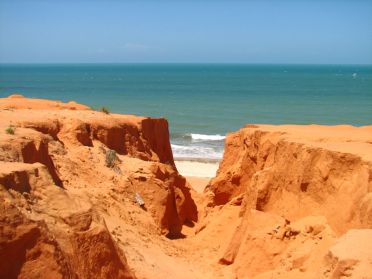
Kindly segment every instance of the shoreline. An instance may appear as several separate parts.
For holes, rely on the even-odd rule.
[[[175,157],[174,159],[175,163],[176,161],[181,162],[195,162],[202,163],[219,164],[221,162],[222,158],[221,159],[207,158],[201,158],[183,157]]]

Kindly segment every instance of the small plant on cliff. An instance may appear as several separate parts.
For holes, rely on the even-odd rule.
[[[110,112],[108,108],[103,106],[104,107],[101,107],[100,111],[106,114],[110,114]]]
[[[114,150],[109,149],[106,153],[106,158],[105,163],[106,161],[106,166],[111,168],[115,166],[115,162],[117,158],[116,153],[116,151]]]
[[[9,127],[5,129],[5,131],[7,134],[14,135],[15,131],[15,127],[13,125],[9,125]]]

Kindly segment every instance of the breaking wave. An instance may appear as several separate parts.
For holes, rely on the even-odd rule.
[[[225,138],[226,137],[218,134],[214,135],[195,134],[191,134],[191,138],[194,140],[206,140],[211,141],[220,140],[224,140]]]

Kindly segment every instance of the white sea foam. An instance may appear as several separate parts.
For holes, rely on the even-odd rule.
[[[206,140],[210,141],[223,140],[225,139],[225,136],[219,135],[220,134],[212,135],[196,134],[191,134],[192,139],[195,140]]]
[[[221,159],[223,154],[223,151],[216,150],[210,147],[200,146],[186,146],[174,144],[171,144],[172,150],[173,150],[173,154],[175,158],[190,158],[194,159],[198,158],[203,159]]]

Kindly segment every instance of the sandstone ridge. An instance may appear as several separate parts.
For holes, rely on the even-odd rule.
[[[0,100],[0,196],[2,209],[0,215],[0,258],[0,278],[39,278],[48,273],[53,278],[135,278],[132,268],[128,266],[125,254],[125,245],[116,239],[118,231],[124,228],[110,220],[110,216],[120,214],[124,224],[128,224],[128,230],[134,228],[132,212],[139,218],[138,223],[146,225],[153,234],[159,233],[172,238],[180,237],[183,225],[197,221],[197,210],[185,178],[179,175],[175,167],[169,140],[168,124],[166,120],[129,115],[107,114],[91,110],[87,107],[73,102],[66,103],[36,99],[28,99],[18,95]],[[141,208],[135,204],[134,198],[137,192],[146,204]]]
[[[209,206],[228,206],[228,204],[241,204],[240,221],[230,239],[229,243],[220,258],[220,263],[231,265],[237,270],[238,278],[246,278],[242,275],[258,278],[339,278],[346,275],[355,278],[371,278],[371,272],[363,274],[367,269],[372,270],[372,252],[366,253],[362,243],[372,240],[372,126],[356,127],[343,125],[337,126],[324,126],[310,125],[306,126],[286,125],[281,126],[259,125],[248,125],[237,132],[228,135],[225,142],[225,153],[216,177],[208,184],[206,192],[210,195]],[[345,256],[349,251],[337,248],[350,245],[349,236],[356,239],[350,257]],[[336,247],[331,248],[336,239],[346,233],[340,240]]]
[[[372,126],[358,127],[347,126],[249,125],[226,137],[224,155],[216,177],[209,181],[204,194],[194,191],[185,177],[181,176],[176,169],[169,140],[168,122],[163,119],[98,112],[80,104],[28,98],[16,94],[0,100],[0,278],[129,278],[176,279],[312,278],[372,278]],[[136,201],[137,193],[145,204],[140,206]]]

